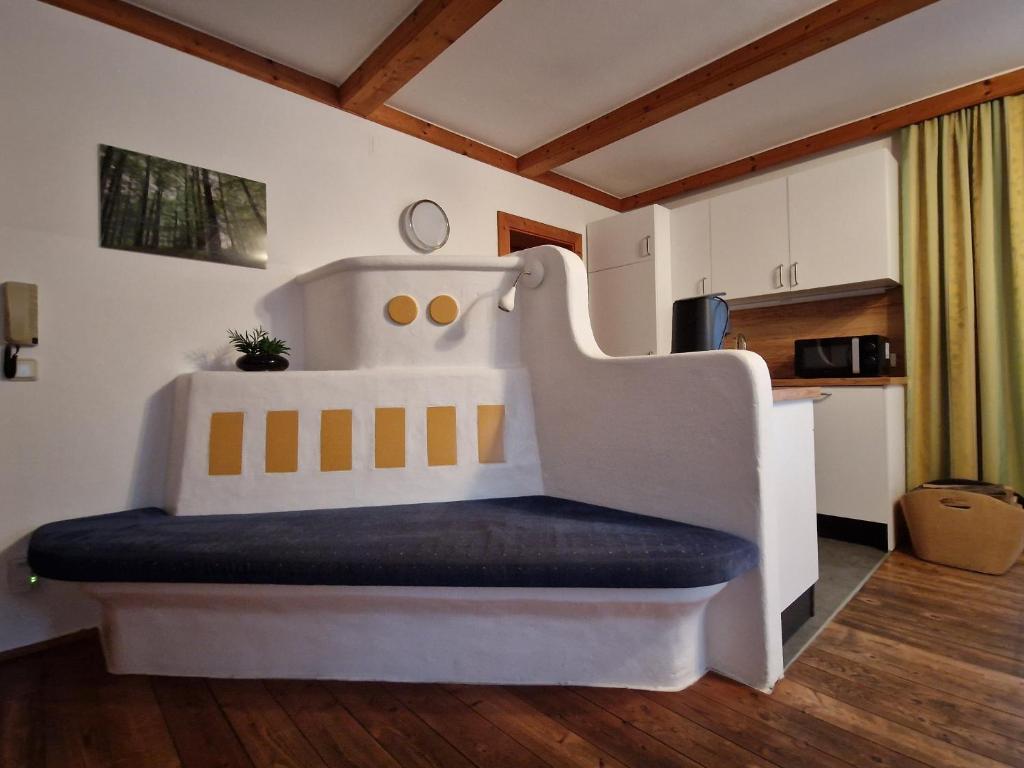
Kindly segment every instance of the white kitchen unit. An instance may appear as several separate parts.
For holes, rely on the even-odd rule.
[[[776,517],[782,564],[779,571],[780,585],[780,606],[788,608],[818,581],[818,555],[815,462],[815,415],[812,400],[776,401],[772,410],[771,451],[768,458],[771,463],[769,476],[773,478],[769,498]]]
[[[788,277],[790,258],[786,178],[777,178],[741,188],[710,199],[710,236],[714,291],[725,292],[727,300],[751,296],[789,291]]]
[[[609,355],[618,356],[653,354],[657,351],[657,339],[656,318],[651,308],[656,307],[654,265],[652,260],[633,265],[603,270],[588,274],[591,321],[596,340],[602,351]]]
[[[895,544],[894,511],[896,502],[905,491],[904,386],[855,386],[822,388],[827,397],[815,403],[815,453],[817,510],[820,515],[884,525],[884,537],[891,551]]]
[[[869,151],[840,156],[829,162],[788,175],[790,264],[789,287],[793,290],[806,290],[883,279],[899,282],[898,164],[886,147],[877,147]]]
[[[887,140],[793,167],[785,174],[761,180],[739,182],[673,209],[670,214],[672,250],[673,297],[677,299],[712,292],[725,292],[728,301],[744,304],[779,303],[798,296],[882,288],[900,283],[898,235],[898,165]]]
[[[715,290],[712,277],[710,226],[710,201],[701,199],[670,211],[672,300],[676,300],[708,294]]]
[[[587,226],[587,259],[590,315],[596,341],[604,353],[614,356],[668,354],[671,346],[671,313],[672,291],[670,263],[671,251],[669,210],[661,206],[654,205],[598,221]]]

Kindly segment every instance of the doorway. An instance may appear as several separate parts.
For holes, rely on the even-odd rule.
[[[498,235],[498,255],[503,256],[527,248],[549,244],[565,248],[574,252],[583,259],[583,235],[578,233],[541,222],[499,211],[497,215]]]

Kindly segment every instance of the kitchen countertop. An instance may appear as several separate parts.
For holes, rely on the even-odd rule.
[[[775,403],[808,399],[815,399],[822,396],[822,389],[818,386],[805,386],[796,387],[773,387],[773,399]]]
[[[814,387],[877,386],[885,386],[892,385],[905,386],[907,382],[907,377],[897,377],[888,376],[884,377],[827,378],[772,378],[772,388],[797,388]]]

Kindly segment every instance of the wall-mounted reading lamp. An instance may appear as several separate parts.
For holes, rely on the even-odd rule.
[[[512,312],[515,306],[516,289],[520,283],[527,288],[537,288],[544,279],[544,266],[539,260],[533,260],[517,276],[512,285],[500,298],[498,304],[499,309],[506,312]]]

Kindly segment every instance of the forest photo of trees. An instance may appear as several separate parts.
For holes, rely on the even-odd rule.
[[[102,247],[143,252],[266,269],[266,185],[260,182],[106,145],[100,145],[100,243]]]

